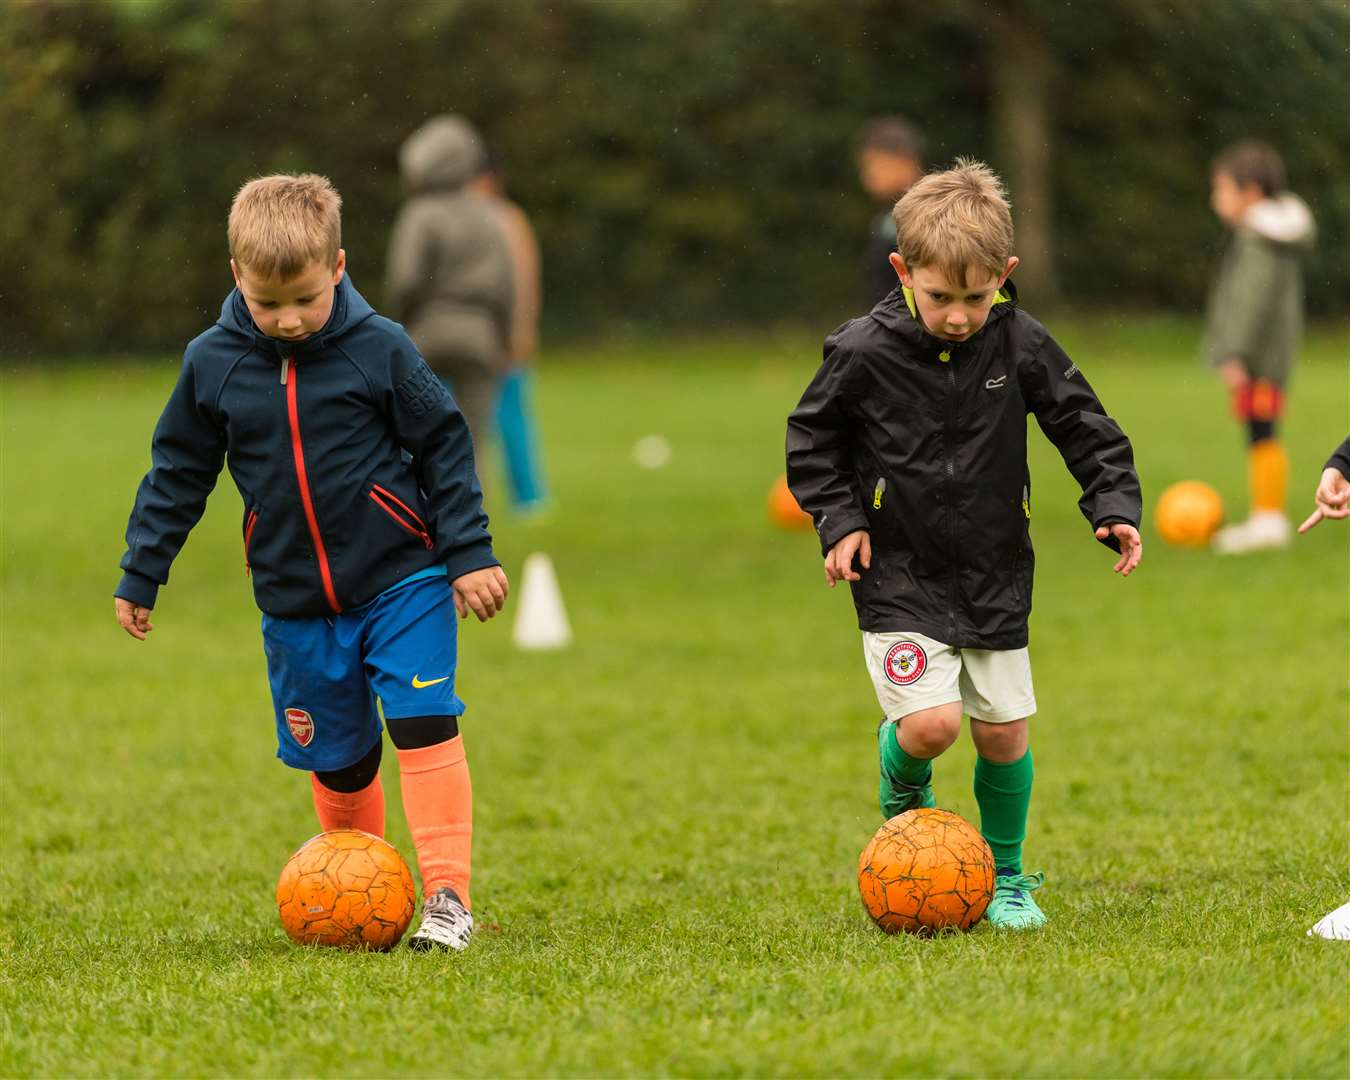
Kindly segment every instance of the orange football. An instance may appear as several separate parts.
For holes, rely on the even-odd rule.
[[[417,896],[411,870],[395,848],[382,838],[357,829],[326,831],[308,840],[288,861],[277,884],[276,896],[281,922],[288,935],[298,944],[333,946],[348,949],[388,950],[398,942],[411,921]]]
[[[866,910],[879,927],[889,933],[903,931],[925,936],[946,928],[968,930],[982,918],[994,894],[995,867],[991,849],[977,829],[954,812],[921,807],[901,814],[883,823],[861,854],[859,862],[859,887]]]
[[[814,528],[811,516],[801,509],[787,484],[786,476],[780,476],[771,488],[768,498],[768,513],[771,521],[779,528],[792,531],[809,531]]]
[[[1225,519],[1221,497],[1212,487],[1200,481],[1184,481],[1169,486],[1159,498],[1154,513],[1155,528],[1163,540],[1171,545],[1197,547],[1206,546]]]

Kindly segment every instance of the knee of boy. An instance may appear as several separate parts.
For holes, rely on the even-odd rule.
[[[962,715],[960,703],[956,703],[921,710],[903,717],[900,722],[903,744],[921,751],[920,756],[933,756],[942,752],[953,744],[959,735]]]

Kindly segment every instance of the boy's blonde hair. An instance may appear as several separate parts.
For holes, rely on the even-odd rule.
[[[290,279],[303,271],[313,261],[335,268],[341,243],[341,197],[326,177],[310,173],[298,175],[278,174],[256,178],[244,184],[234,198],[228,219],[228,242],[230,254],[238,265],[263,278]]]
[[[923,176],[896,204],[893,211],[897,230],[897,251],[909,268],[932,267],[954,284],[967,285],[967,273],[973,269],[1002,277],[1012,252],[1013,226],[1006,191],[999,177],[984,163],[973,159],[958,158],[953,168]]]

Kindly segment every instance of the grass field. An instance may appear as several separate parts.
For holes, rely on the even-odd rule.
[[[530,656],[511,649],[509,618],[463,627],[461,685],[477,799],[475,900],[481,932],[465,956],[332,954],[292,947],[277,922],[271,891],[286,856],[316,830],[306,779],[276,762],[257,620],[239,550],[239,499],[226,478],[161,594],[151,641],[138,645],[115,627],[112,599],[127,510],[148,458],[149,431],[175,376],[173,360],[3,372],[3,823],[0,864],[0,1075],[785,1075],[1348,1076],[1350,945],[1306,938],[1310,923],[1350,897],[1349,528],[1323,525],[1287,551],[1230,561],[1162,546],[1149,528],[1141,571],[1122,582],[1078,515],[1072,480],[1040,433],[1032,431],[1038,585],[1031,637],[1040,712],[1032,726],[1037,768],[1027,868],[1046,870],[1044,933],[888,939],[867,922],[855,890],[856,855],[876,826],[875,708],[847,595],[824,587],[812,536],[771,531],[763,498],[782,465],[783,420],[819,359],[816,335],[788,332],[759,339],[620,343],[548,356],[539,390],[558,514],[540,525],[493,515],[499,554],[511,573],[536,549],[554,557],[577,638],[568,652]],[[1147,501],[1182,477],[1212,481],[1235,513],[1244,509],[1242,445],[1214,381],[1192,361],[1196,327],[1179,321],[1071,322],[1059,335],[1135,442]],[[1306,506],[1325,457],[1350,427],[1348,332],[1321,330],[1306,347],[1288,418],[1295,509]],[[966,736],[937,767],[939,803],[976,818]],[[629,457],[635,439],[656,431],[675,447],[669,467],[644,472]],[[391,837],[411,860],[392,753],[385,757]]]

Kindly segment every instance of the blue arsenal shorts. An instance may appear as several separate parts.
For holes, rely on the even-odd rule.
[[[360,608],[329,617],[279,618],[263,614],[262,629],[275,715],[279,758],[292,767],[312,771],[330,771],[344,768],[361,759],[374,745],[382,730],[376,699],[388,718],[463,714],[465,706],[455,693],[457,627],[452,592],[444,569],[438,567],[403,580]]]

